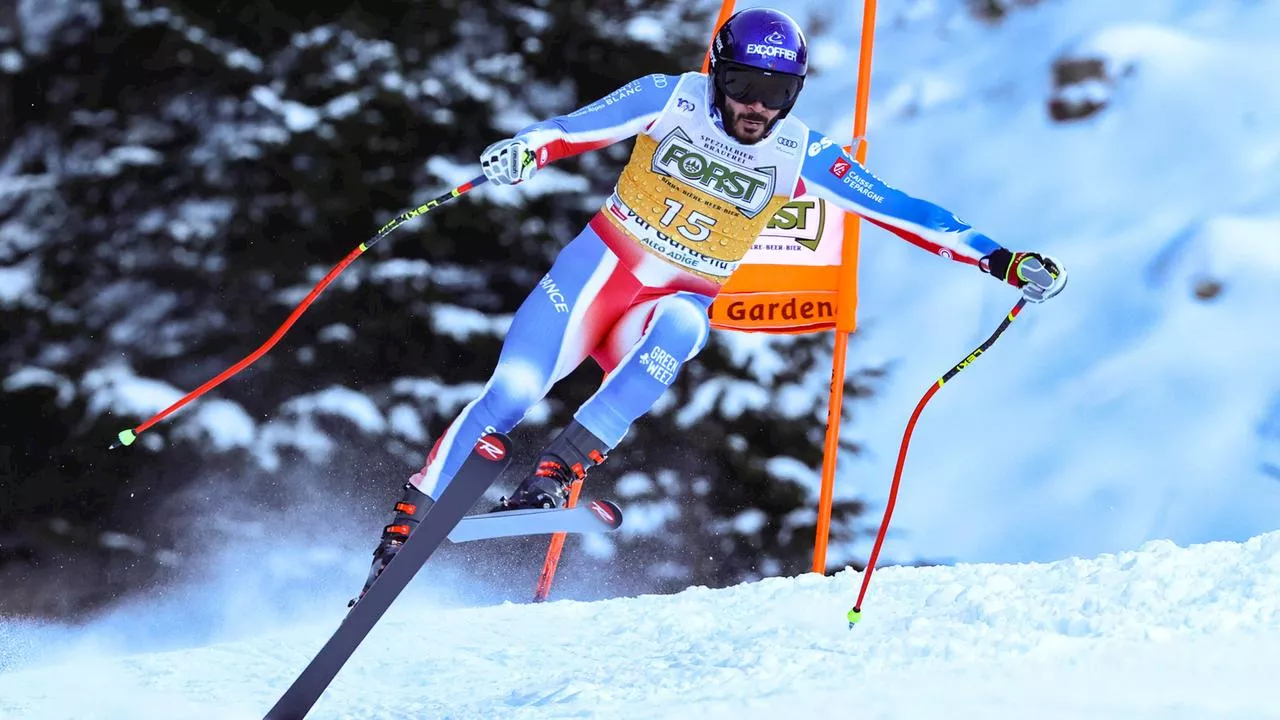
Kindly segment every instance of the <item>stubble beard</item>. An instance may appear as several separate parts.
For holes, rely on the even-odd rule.
[[[730,129],[730,133],[735,139],[744,144],[754,144],[763,139],[770,126],[770,119],[761,114],[753,112],[739,114],[731,108],[726,107],[727,123],[726,127]],[[752,134],[744,128],[743,120],[753,120],[760,123],[759,130]]]

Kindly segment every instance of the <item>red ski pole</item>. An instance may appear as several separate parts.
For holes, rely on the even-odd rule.
[[[863,575],[861,586],[857,601],[847,615],[850,630],[861,618],[861,610],[878,557],[883,544],[895,505],[910,440],[916,423],[924,407],[943,385],[969,366],[982,354],[993,345],[1023,309],[1027,299],[1020,299],[992,335],[964,359],[953,367],[928,389],[915,408],[909,419],[902,440],[889,495],[880,527],[869,559]]]
[[[355,248],[317,283],[267,341],[254,351],[166,408],[137,426],[118,433],[116,440],[109,445],[109,449],[132,445],[138,435],[247,367],[269,351],[286,333],[328,285],[353,262],[376,243],[410,220],[414,219],[486,182],[486,177],[481,175],[424,204],[402,213],[383,225],[373,237]]]

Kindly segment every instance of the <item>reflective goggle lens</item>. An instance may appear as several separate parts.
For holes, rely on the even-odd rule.
[[[781,73],[771,73],[746,66],[722,62],[716,73],[716,83],[721,92],[737,102],[748,104],[758,101],[770,109],[782,109],[791,106],[799,94],[803,81],[803,77]]]

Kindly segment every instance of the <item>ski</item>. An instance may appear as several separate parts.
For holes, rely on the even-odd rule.
[[[396,598],[432,554],[501,473],[510,461],[511,442],[505,434],[490,433],[480,438],[452,481],[447,485],[416,529],[366,593],[351,609],[333,635],[267,714],[264,720],[297,720],[304,718],[360,644]]]
[[[451,542],[458,543],[495,538],[564,532],[569,533],[595,533],[616,531],[622,524],[622,511],[616,504],[607,500],[594,500],[586,505],[574,508],[554,509],[532,509],[503,511],[465,517],[447,536]]]

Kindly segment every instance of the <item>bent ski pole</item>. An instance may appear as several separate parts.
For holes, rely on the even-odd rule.
[[[147,420],[135,427],[121,431],[114,442],[109,445],[109,449],[132,445],[141,433],[242,370],[264,355],[277,343],[327,286],[355,260],[380,240],[386,237],[407,222],[429,212],[440,205],[486,183],[486,177],[481,175],[419,206],[404,212],[384,224],[372,238],[356,247],[320,280],[294,309],[284,322],[267,341],[253,352]]]
[[[924,407],[939,389],[963,370],[970,366],[975,360],[993,345],[1023,309],[1027,299],[1020,299],[992,335],[964,359],[953,367],[928,389],[915,408],[909,419],[902,439],[892,482],[882,521],[869,559],[864,571],[860,590],[856,604],[846,613],[850,630],[861,618],[861,608],[867,592],[872,573],[876,565],[879,553],[883,544],[895,505],[910,440],[915,425]]]

